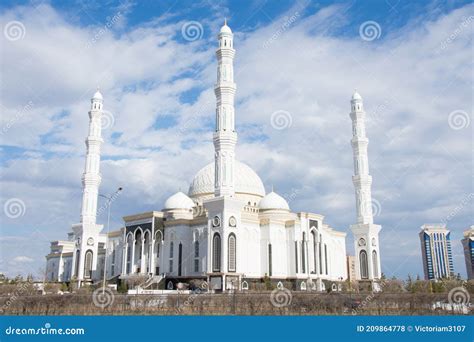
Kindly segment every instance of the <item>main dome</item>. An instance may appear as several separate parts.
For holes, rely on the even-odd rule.
[[[259,176],[247,165],[236,160],[235,161],[235,191],[237,197],[245,197],[245,200],[254,204],[255,200],[257,201],[265,196],[265,190],[262,182]],[[190,185],[188,195],[192,198],[209,198],[214,196],[215,167],[214,162],[212,162],[200,170],[196,175]]]

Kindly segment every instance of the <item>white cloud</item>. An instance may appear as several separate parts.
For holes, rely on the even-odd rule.
[[[15,263],[30,263],[34,261],[34,259],[26,256],[18,256],[12,259],[14,260],[11,260]]]

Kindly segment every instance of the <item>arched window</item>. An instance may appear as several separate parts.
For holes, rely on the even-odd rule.
[[[131,272],[132,255],[133,243],[133,235],[130,233],[129,233],[127,238],[126,253],[126,271],[125,269],[126,274],[132,273]]]
[[[75,275],[77,278],[79,273],[80,257],[80,251],[78,250],[76,252],[76,256],[75,271]]]
[[[327,244],[324,244],[324,250],[325,266],[325,274],[328,275],[328,257],[327,248]]]
[[[87,250],[85,254],[84,271],[84,278],[86,278],[90,279],[92,275],[92,270],[93,254],[91,250]]]
[[[378,262],[377,253],[374,249],[372,253],[373,270],[373,274],[374,278],[378,278]]]
[[[231,233],[228,238],[228,271],[231,272],[235,272],[236,270],[236,238],[235,234]]]
[[[269,271],[269,276],[272,276],[272,246],[270,243],[268,246],[268,255]]]
[[[319,261],[319,274],[323,274],[322,256],[322,234],[320,234],[319,237],[319,243],[318,241],[319,246],[318,251],[319,249],[319,255],[318,253]]]
[[[174,252],[174,242],[170,242],[169,258],[173,258]]]
[[[221,270],[221,238],[219,234],[220,233],[215,233],[213,239],[213,259],[212,257],[213,263],[213,271],[216,272],[220,272]]]
[[[367,254],[365,250],[361,250],[360,253],[360,268],[361,278],[364,279],[368,279],[368,269]]]
[[[194,272],[199,272],[199,241],[195,241],[194,246]]]
[[[306,259],[305,255],[306,243],[306,236],[304,231],[302,234],[301,252],[302,269],[302,273],[306,273]]]
[[[113,276],[115,272],[115,266],[116,252],[115,247],[113,251],[112,250],[111,261],[111,276]]]
[[[313,271],[312,273],[316,274],[317,272],[317,236],[315,231],[313,230],[311,233],[312,239],[313,257]]]
[[[182,274],[182,244],[180,241],[178,248],[178,276],[181,276]]]
[[[247,281],[243,281],[241,285],[242,289],[243,290],[247,290],[249,289],[249,285]]]

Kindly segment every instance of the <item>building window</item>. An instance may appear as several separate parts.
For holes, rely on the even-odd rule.
[[[298,243],[299,242],[295,241],[295,261],[296,273],[298,273]]]
[[[360,268],[361,278],[364,279],[368,279],[368,269],[367,254],[365,250],[361,250],[360,253],[359,258],[360,256]]]
[[[169,258],[173,258],[174,254],[174,244],[175,243],[171,242],[170,243]]]
[[[90,279],[92,275],[92,270],[93,254],[91,250],[89,250],[85,253],[84,272],[84,278],[86,278]]]
[[[313,256],[313,273],[316,274],[317,272],[317,247],[316,234],[313,230],[311,233],[312,237]]]
[[[235,234],[231,233],[228,238],[228,271],[231,272],[235,272],[236,270],[236,238]]]
[[[194,246],[194,272],[199,272],[199,241],[195,241]]]
[[[111,264],[111,276],[115,275],[114,274],[115,268],[115,266],[116,250],[115,249],[112,251]]]
[[[268,246],[268,255],[269,271],[269,276],[272,276],[272,246],[270,243]]]
[[[76,277],[78,277],[79,273],[80,257],[80,252],[78,249],[76,252],[75,268],[75,272],[74,272]]]
[[[301,247],[301,251],[302,269],[302,273],[306,273],[306,266],[305,249],[305,237],[306,237],[304,232],[303,231],[302,238]]]
[[[328,261],[327,246],[328,245],[324,244],[324,248],[325,260],[325,272],[327,276],[328,274]]]
[[[213,271],[216,272],[220,272],[221,268],[221,239],[219,234],[215,232],[213,239],[213,259],[212,257],[213,263]]]
[[[319,253],[318,252],[319,261],[319,274],[323,274],[322,257],[322,236],[320,233],[319,240],[319,249],[318,247]]]
[[[173,271],[173,259],[170,259],[169,262],[169,272],[172,273]]]
[[[182,243],[180,243],[178,249],[178,276],[181,276],[182,274]]]
[[[195,241],[194,246],[194,257],[197,258],[199,257],[199,241]]]
[[[374,278],[378,278],[378,263],[377,252],[374,250],[373,249],[372,256],[373,268]]]

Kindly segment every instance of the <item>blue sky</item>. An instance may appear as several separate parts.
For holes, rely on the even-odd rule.
[[[217,32],[226,17],[235,34],[236,58],[236,120],[239,137],[237,158],[255,168],[268,190],[272,187],[290,200],[292,210],[320,213],[335,228],[346,232],[355,219],[350,138],[349,99],[355,87],[363,95],[368,116],[369,156],[377,214],[375,221],[383,226],[381,255],[384,274],[400,276],[423,274],[417,233],[423,223],[446,221],[452,232],[455,271],[465,275],[460,241],[463,231],[473,224],[472,45],[473,5],[466,1],[387,1],[148,1],[144,2],[58,1],[3,1],[0,6],[2,72],[0,105],[2,109],[0,151],[1,192],[0,271],[9,274],[41,273],[51,240],[64,239],[79,216],[89,98],[100,84],[110,125],[104,131],[101,193],[111,193],[119,185],[125,189],[112,210],[113,228],[120,227],[123,215],[161,209],[166,198],[181,188],[185,192],[195,172],[212,160],[211,130],[213,126],[215,99],[212,91],[216,66],[214,54]],[[271,114],[282,110],[290,115],[291,125],[280,131],[270,123]],[[20,199],[19,215],[5,212],[12,199]],[[198,28],[197,36],[188,36],[182,29],[192,24]],[[360,30],[368,22],[375,31],[375,36]],[[18,32],[6,30],[11,22],[19,22]],[[348,233],[347,250],[352,252],[352,238]]]

